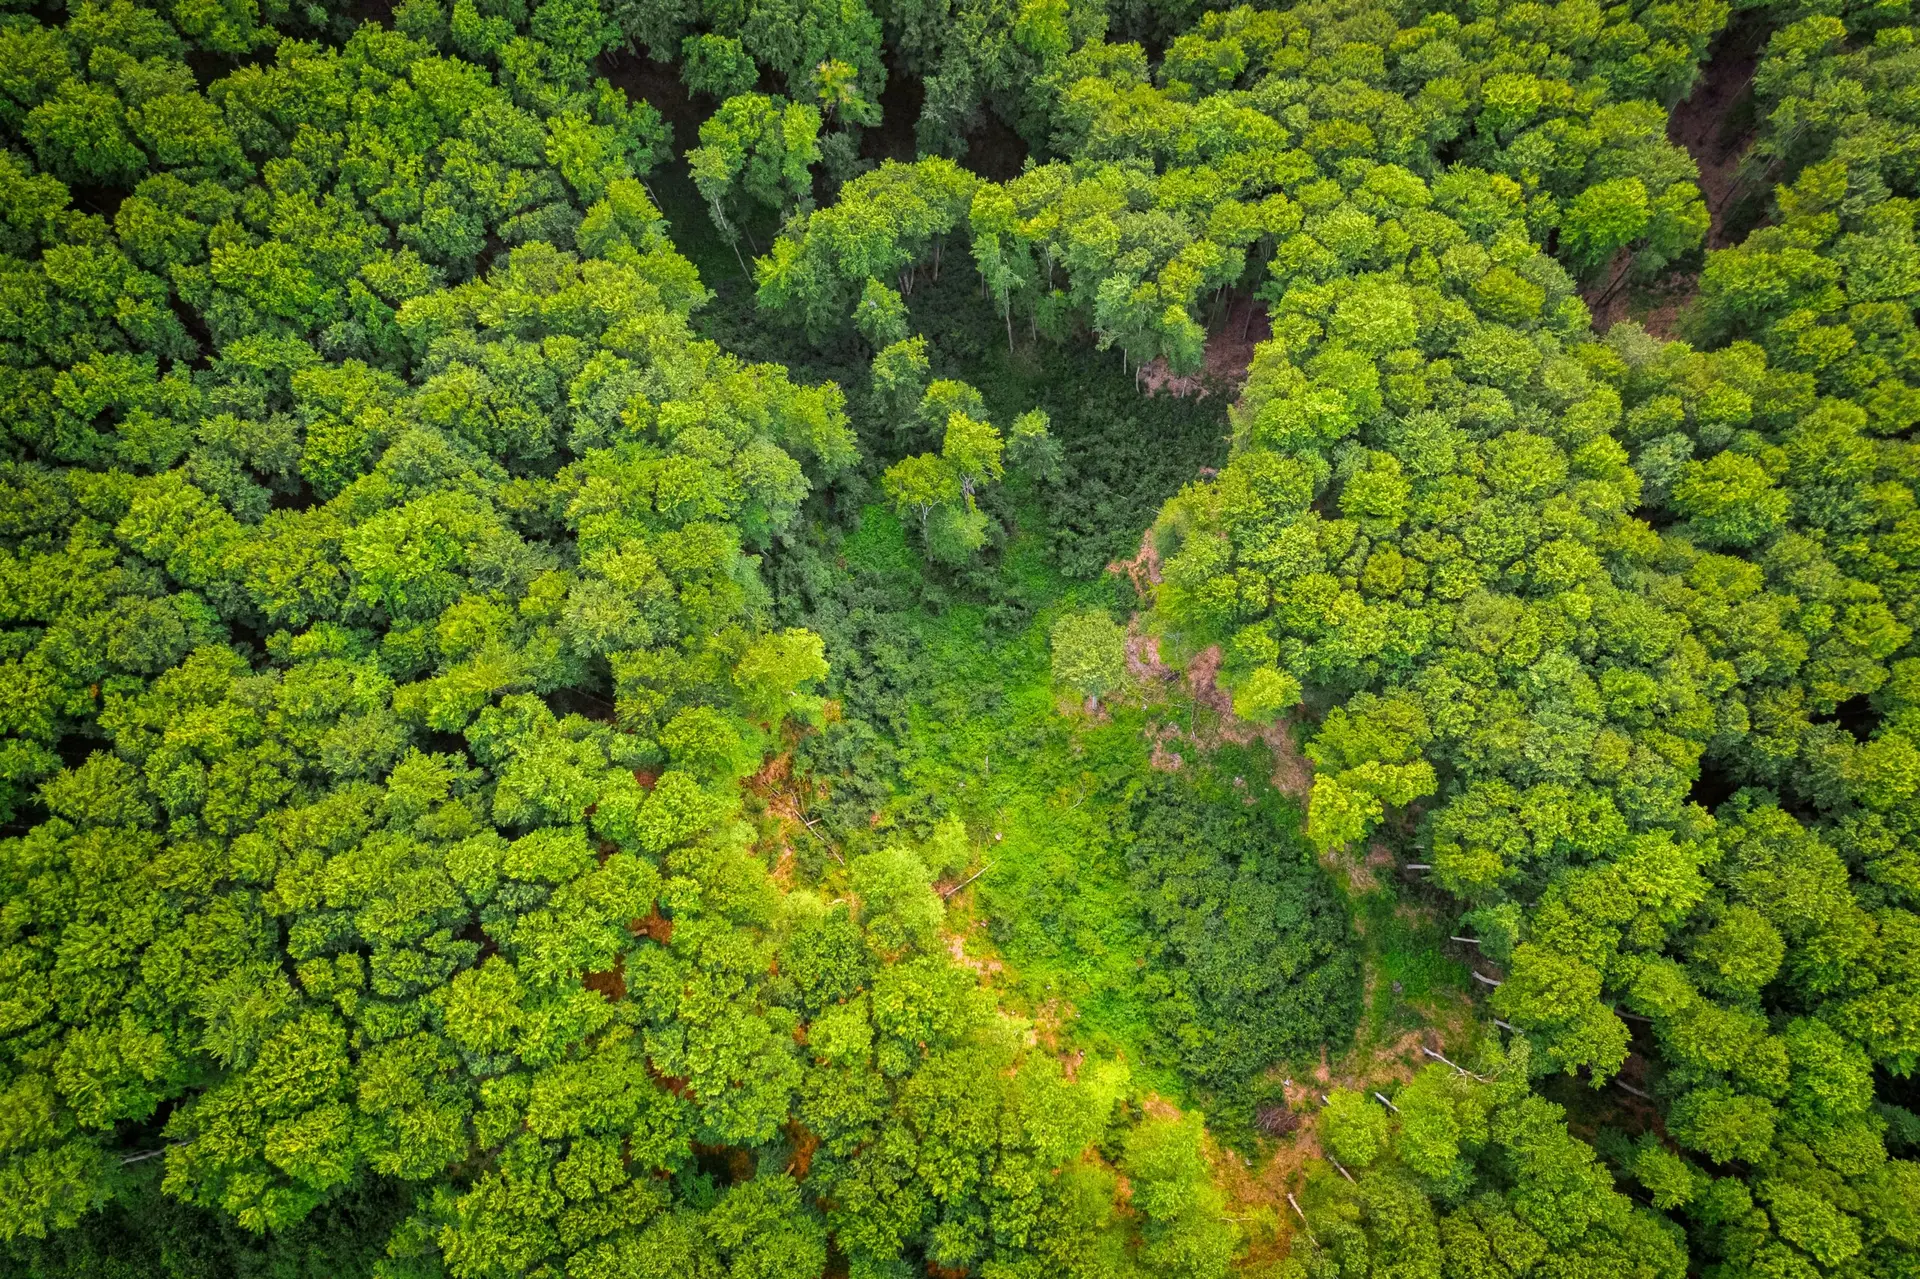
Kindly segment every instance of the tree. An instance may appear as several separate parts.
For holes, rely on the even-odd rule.
[[[1043,482],[1057,485],[1063,477],[1064,450],[1059,440],[1049,432],[1050,420],[1045,411],[1033,409],[1016,417],[1009,431],[1006,442],[1006,459],[1010,467]]]
[[[147,159],[127,131],[125,111],[119,99],[110,91],[75,79],[68,81],[28,114],[21,132],[45,167],[68,184],[130,185],[147,169]]]
[[[801,690],[828,674],[821,637],[803,629],[790,628],[782,633],[765,635],[754,642],[734,667],[733,681],[749,712],[773,728],[789,715],[806,722],[819,713],[820,698]]]
[[[1756,459],[1733,453],[1720,453],[1705,462],[1689,462],[1674,483],[1672,500],[1675,508],[1688,517],[1704,542],[1716,546],[1749,547],[1760,543],[1784,525],[1790,503],[1788,495],[1780,490]]]
[[[691,91],[706,94],[720,102],[750,93],[758,79],[758,70],[738,39],[709,33],[686,37],[681,45],[682,79]]]
[[[983,411],[978,392],[963,383],[939,380],[923,392],[916,415],[922,425],[944,425],[940,452],[909,455],[881,475],[881,488],[901,518],[913,517],[919,526],[923,545],[931,558],[949,564],[965,563],[987,542],[989,519],[976,500],[985,486],[1003,479],[1005,444],[996,426],[972,414]],[[889,397],[921,376],[924,347],[909,343],[888,346],[878,359],[892,389],[880,392]]]
[[[1136,835],[1127,853],[1129,876],[1154,938],[1144,978],[1157,1032],[1149,1043],[1157,1057],[1173,1062],[1212,1097],[1219,1122],[1231,1132],[1248,1133],[1261,1098],[1260,1078],[1271,1066],[1315,1053],[1321,1043],[1344,1042],[1358,1013],[1358,976],[1345,915],[1305,857],[1292,816],[1271,804],[1245,805],[1242,788],[1216,767],[1150,781],[1135,803]]]
[[[1103,610],[1065,613],[1054,622],[1051,633],[1053,681],[1056,685],[1070,690],[1085,699],[1090,707],[1096,707],[1101,699],[1124,684],[1127,678],[1128,649],[1126,631]]]
[[[1238,1241],[1235,1229],[1224,1219],[1218,1191],[1211,1185],[1200,1147],[1201,1117],[1190,1115],[1180,1119],[1157,1119],[1140,1125],[1129,1134],[1120,1165],[1134,1187],[1134,1204],[1144,1219],[1141,1259],[1151,1273],[1199,1278],[1225,1275]]]
[[[957,472],[943,457],[929,452],[902,459],[882,475],[882,490],[903,517],[909,514],[916,515],[923,541],[931,552],[934,542],[932,521],[935,514],[959,502],[963,497]]]
[[[877,280],[869,278],[862,293],[855,319],[856,327],[878,353],[907,342],[907,314],[904,302],[898,293]],[[886,371],[889,383],[898,375],[890,366]],[[876,390],[880,387],[881,373],[876,369]]]
[[[1694,1089],[1674,1103],[1669,1124],[1676,1138],[1690,1148],[1699,1150],[1721,1164],[1736,1159],[1751,1161],[1763,1159],[1772,1141],[1777,1120],[1775,1108],[1763,1098],[1741,1095],[1722,1085]]]
[[[848,869],[861,903],[860,918],[870,941],[885,954],[931,950],[936,944],[938,928],[944,918],[944,904],[931,889],[931,876],[923,862],[911,851],[895,846],[854,859]]]
[[[1639,238],[1651,219],[1648,194],[1644,184],[1637,178],[1625,177],[1588,187],[1575,198],[1564,215],[1561,227],[1562,237],[1576,265],[1592,269],[1610,260],[1615,252]]]
[[[1300,682],[1289,674],[1271,667],[1261,667],[1253,672],[1233,694],[1234,713],[1239,717],[1258,723],[1271,723],[1294,707],[1301,698]]]
[[[1330,1149],[1345,1162],[1364,1169],[1386,1152],[1388,1135],[1387,1113],[1384,1107],[1359,1092],[1338,1089],[1330,1094],[1319,1118]]]
[[[978,179],[950,161],[929,157],[909,166],[890,161],[845,183],[834,203],[794,221],[755,266],[759,306],[821,334],[844,325],[853,314],[853,303],[869,278],[895,281],[903,297],[911,295],[919,267],[931,256],[933,275],[938,275],[942,242],[964,219]]]
[[[687,154],[696,187],[705,198],[716,229],[731,242],[739,238],[737,200],[741,196],[782,213],[791,208],[806,209],[811,206],[811,166],[818,160],[821,119],[817,107],[752,93],[730,97],[700,128],[701,145]]]
[[[1920,1242],[1911,1117],[1883,1086],[1920,1065],[1915,493],[1916,41],[1887,5],[1775,14],[1753,85],[1759,162],[1780,171],[1763,226],[1705,259],[1697,346],[1620,323],[1596,334],[1572,274],[1627,259],[1645,277],[1700,247],[1710,219],[1667,116],[1728,19],[1725,5],[1237,8],[778,0],[733,9],[678,0],[408,0],[377,24],[295,5],[90,2],[17,8],[0,29],[0,402],[0,1237],[22,1273],[583,1274],[856,1274],[1222,1274],[1236,1262],[1198,1111],[1171,1118],[1095,1052],[1065,1071],[942,944],[939,895],[973,865],[965,820],[1002,812],[978,901],[1012,965],[1070,1005],[1115,1010],[1226,1143],[1250,1140],[1279,1070],[1346,1042],[1363,1005],[1350,914],[1311,856],[1359,840],[1432,865],[1502,1032],[1401,1086],[1370,1164],[1308,1177],[1287,1268],[1317,1276],[1903,1274]],[[1093,346],[1192,372],[1241,305],[1271,320],[1229,416],[1229,461],[1181,488],[1153,529],[1162,569],[1148,627],[1188,652],[1216,646],[1237,712],[1270,723],[1299,702],[1316,775],[1305,818],[1224,754],[1158,773],[1127,730],[1023,721],[982,671],[1029,605],[1060,593],[1032,556],[1096,577],[1116,530],[1181,481],[1155,428],[1081,429],[1172,415],[1093,399],[1068,439],[935,370],[906,310],[961,251],[1011,348],[1024,315],[1040,377]],[[891,562],[892,521],[854,531],[859,454],[841,390],[727,354],[693,313],[712,299],[640,180],[667,155],[661,117],[592,70],[618,37],[670,60],[716,113],[694,166],[722,227],[785,220],[754,274],[766,314],[805,326],[820,351],[752,333],[757,358],[839,363],[854,329],[876,349],[864,426],[895,437],[879,490],[947,572]],[[1660,1118],[1642,1140],[1578,1140],[1526,1077],[1559,1069],[1606,1084],[1634,1048],[1647,1070],[1593,1101]],[[918,163],[863,160],[889,72],[923,84]],[[991,118],[1039,158],[1000,182],[955,164]],[[940,292],[942,362],[984,358],[956,288]],[[972,563],[1017,506],[1016,564]],[[842,189],[815,208],[814,159]]]
[[[909,430],[914,408],[919,404],[927,390],[930,368],[925,337],[917,334],[888,344],[877,352],[872,363],[872,388],[877,410],[895,423],[896,433],[904,434]]]

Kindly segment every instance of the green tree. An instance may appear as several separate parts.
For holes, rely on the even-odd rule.
[[[714,34],[687,36],[681,46],[681,75],[690,91],[706,94],[720,102],[750,93],[758,79],[758,70],[738,39]]]
[[[740,236],[736,225],[741,197],[781,213],[794,209],[805,210],[812,205],[812,166],[819,158],[820,115],[817,107],[752,93],[732,96],[700,127],[701,146],[687,153],[691,172],[717,230],[731,243]]]
[[[1330,1094],[1319,1119],[1330,1149],[1345,1162],[1361,1168],[1368,1167],[1387,1150],[1388,1133],[1387,1112],[1383,1106],[1359,1092],[1339,1089]]]
[[[1053,623],[1051,634],[1053,680],[1056,686],[1070,690],[1086,700],[1090,707],[1098,707],[1099,700],[1124,685],[1127,679],[1127,638],[1125,630],[1103,610],[1065,613]]]

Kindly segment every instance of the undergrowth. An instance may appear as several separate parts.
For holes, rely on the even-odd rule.
[[[828,723],[796,745],[793,769],[817,837],[793,848],[802,875],[832,884],[845,857],[901,834],[920,839],[949,816],[967,823],[977,876],[949,914],[968,951],[993,968],[998,996],[1062,1051],[1126,1056],[1142,1084],[1207,1109],[1217,1133],[1244,1146],[1277,1070],[1349,1044],[1361,1013],[1361,946],[1337,892],[1300,837],[1300,808],[1272,788],[1264,744],[1193,751],[1176,775],[1151,768],[1148,725],[1168,721],[1187,729],[1206,708],[1186,697],[1120,697],[1092,716],[1051,687],[1047,634],[1064,609],[1107,608],[1123,619],[1137,604],[1130,583],[1107,566],[1133,554],[1164,499],[1227,456],[1226,390],[1197,399],[1144,396],[1117,356],[1082,345],[1068,353],[1018,332],[1014,349],[961,262],[908,298],[913,326],[929,337],[934,374],[977,386],[997,421],[1040,406],[1065,452],[1060,481],[1017,479],[986,497],[998,534],[977,562],[959,571],[929,565],[870,482],[880,468],[918,445],[872,411],[866,391],[868,349],[851,335],[822,344],[766,320],[731,249],[714,237],[683,173],[657,177],[653,187],[715,297],[695,318],[703,334],[748,358],[783,363],[802,378],[840,383],[867,456],[864,475],[816,498],[806,533],[774,549],[764,565],[779,622],[822,634],[832,669]],[[1409,936],[1385,963],[1415,999],[1430,986],[1424,936]]]

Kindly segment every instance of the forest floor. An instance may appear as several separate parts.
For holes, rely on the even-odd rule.
[[[1751,17],[1724,30],[1691,93],[1669,114],[1668,139],[1686,148],[1699,169],[1698,182],[1711,219],[1706,248],[1726,248],[1745,236],[1746,222],[1755,215],[1742,207],[1752,193],[1752,176],[1742,170],[1757,131],[1752,85],[1762,49],[1764,24]]]

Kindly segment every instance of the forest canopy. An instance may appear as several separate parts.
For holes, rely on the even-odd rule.
[[[1914,1278],[1920,1268],[1920,266],[1914,20],[1906,6],[1496,0],[1027,0],[406,0],[394,5],[78,0],[0,9],[0,1259],[20,1275],[1122,1279]]]

